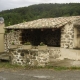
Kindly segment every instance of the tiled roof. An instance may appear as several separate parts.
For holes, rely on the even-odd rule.
[[[58,28],[68,23],[69,22],[73,22],[79,20],[80,20],[80,16],[72,16],[70,17],[65,17],[51,18],[44,18],[36,20],[25,22],[18,24],[13,25],[5,27],[7,29],[33,29],[46,28]]]

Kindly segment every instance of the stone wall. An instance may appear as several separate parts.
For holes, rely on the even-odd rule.
[[[37,66],[48,66],[46,65],[53,66],[68,66],[66,67],[76,66],[80,67],[80,53],[79,55],[80,51],[80,50],[67,49],[56,47],[58,48],[54,47],[50,47],[46,50],[42,50],[34,49],[28,50],[24,50],[20,48],[16,49],[10,49],[9,51],[11,59],[11,63],[14,64],[18,64],[24,66],[24,65]]]
[[[73,24],[70,23],[66,24],[63,28],[62,26],[61,33],[61,47],[64,48],[73,48],[74,44],[73,46],[74,42],[73,43],[74,39],[74,31]]]
[[[10,55],[12,64],[16,64],[25,65],[25,64],[33,66],[44,66],[48,64],[50,62],[58,58],[59,58],[60,54],[60,49],[55,47],[54,48],[50,47],[49,46],[47,50],[38,50],[38,45],[35,50],[34,48],[36,47],[34,47],[30,50],[24,50],[22,47],[22,45],[15,49],[12,49],[11,46],[14,41],[15,46],[16,45],[18,45],[22,43],[23,44],[22,42],[26,42],[28,39],[33,41],[35,43],[36,41],[35,40],[36,38],[34,37],[35,35],[38,39],[39,35],[36,36],[36,34],[38,33],[35,33],[40,31],[40,34],[42,35],[40,40],[44,42],[47,41],[45,42],[49,45],[51,44],[55,46],[59,46],[60,44],[60,36],[59,32],[60,34],[60,29],[58,30],[52,31],[52,29],[43,31],[39,30],[39,31],[35,30],[37,31],[33,30],[35,31],[27,30],[29,31],[25,30],[20,31],[22,30],[13,30],[15,31],[11,30],[8,30],[8,32],[9,33],[5,34],[5,51],[8,51]],[[42,33],[44,34],[41,34]]]
[[[50,62],[51,62],[56,59],[60,57],[60,48],[48,48],[47,50],[43,50],[33,49],[29,50],[17,49],[10,49],[10,55],[12,64],[17,64],[24,65],[37,66],[44,66],[48,64]]]
[[[11,43],[14,42],[16,44],[21,44],[19,43],[23,44],[28,41],[30,41],[32,45],[37,46],[41,43],[39,42],[44,42],[46,45],[51,46],[59,47],[66,48],[73,48],[74,44],[74,31],[73,24],[69,23],[67,24],[60,29],[44,29],[42,32],[40,29],[32,30],[21,30],[23,31],[19,30],[14,30],[14,33],[11,29],[10,32],[5,35],[5,44],[6,48],[5,46],[6,50],[5,51],[9,50],[7,49],[10,48]]]
[[[5,37],[4,45],[5,43],[5,52],[8,51],[8,50],[10,47],[12,43],[17,44],[19,45],[21,41],[20,42],[21,35],[20,37],[21,31],[19,30],[7,30],[9,31],[5,34],[4,39]]]
[[[74,61],[72,62],[74,63],[71,63],[68,65],[73,64],[75,65],[75,62],[73,62],[76,61],[80,60],[80,54],[79,56],[80,50],[75,50],[73,49],[74,43],[74,31],[73,24],[69,23],[67,24],[60,29],[56,30],[58,29],[51,30],[53,29],[47,30],[42,30],[44,31],[38,30],[40,31],[32,30],[32,31],[30,30],[26,31],[28,30],[23,31],[25,30],[20,31],[22,30],[17,30],[13,31],[9,30],[11,31],[5,35],[5,44],[6,48],[5,46],[6,49],[4,50],[9,51],[11,59],[12,64],[28,65],[35,66],[44,66],[49,64],[50,65],[49,63],[52,63],[52,66],[54,63],[54,66],[56,61],[58,65],[58,61],[61,61],[65,59],[68,59],[68,63],[70,61]],[[10,47],[12,42],[13,42],[17,45],[18,45],[27,41],[28,40],[33,41],[33,43],[36,43],[38,41],[39,43],[37,45],[42,41],[48,45],[48,47],[48,49],[46,50],[39,50],[37,46],[32,47],[32,49],[28,50],[24,50],[21,45],[20,47],[19,45],[19,47],[15,49],[11,49]],[[50,45],[51,45],[54,47],[50,47],[49,46]],[[41,36],[37,36],[40,35],[41,32]],[[53,46],[59,46],[57,47],[56,47]],[[39,32],[39,34],[36,33]],[[63,62],[59,63],[62,64],[62,63]],[[77,66],[78,64],[76,63]],[[65,49],[66,48],[68,49]],[[65,61],[64,62],[65,64]]]
[[[26,30],[22,29],[24,30],[8,30],[8,33],[5,34],[5,43],[4,41],[5,45],[5,51],[9,51],[8,50],[13,42],[15,43],[13,44],[20,45],[18,44],[23,44],[28,41],[30,41],[33,46],[37,46],[42,42],[43,42],[47,45],[50,46],[54,46],[59,47],[60,45],[60,39],[61,33],[60,29],[54,29],[54,31],[51,29],[44,29],[42,32],[41,29],[38,29],[31,31],[31,29]]]

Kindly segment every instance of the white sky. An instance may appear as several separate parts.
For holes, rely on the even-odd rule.
[[[0,11],[10,9],[21,7],[23,7],[35,4],[44,3],[80,3],[80,0],[0,0]]]

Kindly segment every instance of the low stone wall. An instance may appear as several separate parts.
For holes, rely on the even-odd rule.
[[[45,65],[54,66],[68,66],[66,67],[74,66],[78,66],[79,68],[80,64],[80,53],[79,55],[80,51],[80,50],[67,49],[56,47],[48,47],[48,49],[46,50],[40,50],[36,49],[24,50],[20,48],[16,49],[10,49],[9,52],[11,59],[12,64],[26,65],[35,66],[47,66]]]
[[[11,49],[9,50],[10,52],[9,51],[10,55],[12,64],[16,64],[25,65],[38,66],[43,66],[47,65],[47,64],[55,59],[59,58],[60,56],[60,48],[55,48],[51,49],[53,48],[48,48],[47,50],[43,50],[33,49],[29,50],[17,49]]]
[[[23,52],[17,49],[10,49],[9,52],[10,60],[12,64],[17,64],[22,65],[26,64],[26,58],[25,57],[27,56],[24,56],[24,53],[21,53]]]

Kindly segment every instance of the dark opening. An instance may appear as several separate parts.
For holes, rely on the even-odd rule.
[[[0,62],[9,62],[9,60],[1,59],[0,58]]]
[[[61,31],[60,29],[41,29],[43,30],[39,29],[32,29],[34,30],[29,29],[27,30],[23,30],[22,33],[22,44],[23,44],[29,41],[29,43],[30,41],[32,45],[35,46],[39,45],[41,41],[42,42],[46,44],[46,45],[51,46],[60,47],[60,43]]]

